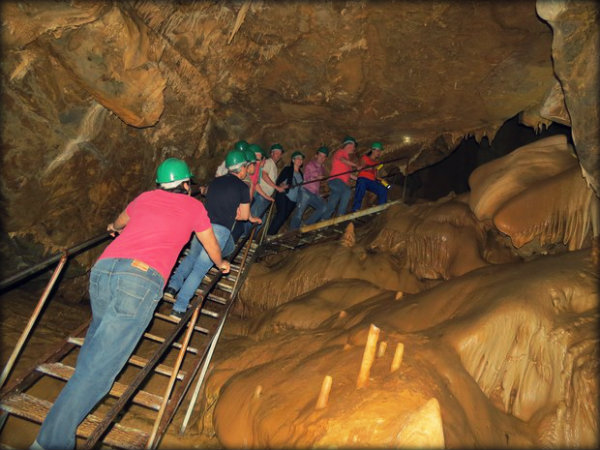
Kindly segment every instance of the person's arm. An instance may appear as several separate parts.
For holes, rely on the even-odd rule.
[[[129,221],[129,216],[125,210],[120,213],[120,214],[114,222],[108,224],[107,229],[114,238],[116,233],[120,233],[125,227]]]
[[[207,186],[205,185],[203,185],[195,187],[196,185],[193,185],[194,187],[192,187],[190,195],[194,197],[199,196],[197,195],[205,196],[207,191]]]
[[[260,185],[261,184],[256,184],[256,192],[263,197],[269,201],[272,202],[274,201],[273,197],[270,196],[266,194]]]
[[[229,273],[230,269],[230,265],[229,261],[223,259],[222,256],[220,247],[213,230],[211,227],[201,232],[195,232],[196,236],[202,245],[208,255],[213,262],[222,273]]]
[[[237,220],[244,221],[249,220],[250,214],[250,204],[248,203],[241,203],[239,205],[235,219]]]
[[[283,192],[285,189],[285,187],[279,186],[274,182],[271,179],[268,174],[269,173],[263,172],[262,177],[262,178],[268,185],[272,187],[279,192]]]
[[[355,163],[352,161],[346,158],[342,157],[339,157],[340,161],[345,164],[355,168],[360,168],[360,165]]]

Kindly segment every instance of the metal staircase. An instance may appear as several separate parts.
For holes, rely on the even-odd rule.
[[[304,227],[298,230],[261,238],[260,246],[253,240],[255,228],[250,236],[239,243],[231,256],[231,272],[225,276],[213,267],[205,277],[182,320],[169,316],[172,300],[163,297],[154,313],[154,317],[124,369],[105,398],[78,427],[77,436],[86,440],[82,448],[90,449],[103,444],[122,449],[156,448],[187,393],[193,380],[198,380],[181,429],[183,434],[202,383],[215,346],[230,310],[253,262],[273,254],[293,250],[339,238],[349,222],[360,228],[397,201],[373,207]],[[41,358],[21,377],[12,381],[0,391],[0,430],[10,414],[38,424],[42,423],[52,404],[47,398],[39,398],[29,392],[45,376],[66,382],[74,372],[74,367],[65,360],[75,361],[74,357],[83,343],[89,320],[65,338],[60,346]],[[152,430],[127,420],[132,404],[150,411],[154,418]],[[164,382],[152,383],[148,381],[151,374],[169,377],[168,387],[164,390]],[[154,384],[162,387],[163,391],[150,387]],[[268,219],[262,232],[268,228]]]
[[[225,276],[213,268],[204,279],[182,320],[169,316],[172,300],[164,298],[160,301],[149,326],[108,395],[80,425],[77,430],[77,436],[86,440],[83,448],[94,448],[99,442],[114,447],[127,449],[156,448],[207,355],[215,337],[220,331],[256,253],[257,245],[251,238],[238,244],[231,258],[231,272]],[[20,378],[5,386],[0,393],[0,427],[12,415],[41,424],[53,403],[47,399],[30,394],[31,388],[45,376],[66,382],[74,373],[75,368],[64,360],[73,360],[83,342],[90,320],[76,330],[49,354],[42,357]],[[128,424],[129,407],[132,403],[151,412],[154,419],[152,430],[137,428]],[[153,374],[169,377],[168,388],[162,392],[153,389],[147,379]]]

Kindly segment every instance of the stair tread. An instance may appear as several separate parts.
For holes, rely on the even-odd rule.
[[[71,378],[76,368],[57,362],[55,363],[48,363],[42,364],[35,369],[40,372],[66,381]],[[133,402],[157,411],[159,410],[162,402],[162,397],[145,391],[138,391],[133,398]],[[116,397],[120,397],[129,386],[115,381],[109,394]]]
[[[128,362],[133,365],[140,367],[145,367],[149,360],[136,355],[132,355],[129,359]],[[171,376],[172,372],[172,367],[167,366],[163,364],[159,364],[154,367],[154,371],[163,375]],[[70,336],[68,339],[69,343],[71,343],[79,346],[83,345],[84,339]],[[177,375],[177,379],[182,380],[186,375],[185,371],[180,371]]]
[[[52,405],[49,401],[39,399],[24,393],[14,393],[3,398],[0,407],[7,412],[38,423],[42,423]],[[133,428],[124,426],[116,423],[106,435],[103,441],[104,443],[115,447],[127,449],[137,449],[144,448],[149,437],[149,433]],[[97,425],[101,423],[102,419],[93,415],[88,415],[77,429],[77,436],[84,438],[90,437]]]

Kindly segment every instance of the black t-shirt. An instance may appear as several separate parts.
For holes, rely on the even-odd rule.
[[[250,203],[249,188],[244,182],[231,173],[220,177],[216,177],[208,186],[206,196],[205,207],[208,213],[211,223],[221,225],[227,228],[231,229],[235,221],[238,206],[243,203]]]

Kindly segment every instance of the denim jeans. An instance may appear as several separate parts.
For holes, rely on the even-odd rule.
[[[90,273],[89,291],[93,317],[77,359],[75,371],[59,395],[44,421],[35,442],[46,450],[63,449],[73,449],[75,445],[75,434],[78,426],[94,407],[109,391],[115,379],[134,350],[141,336],[147,327],[162,295],[164,281],[162,276],[155,270],[149,267],[145,270],[132,266],[133,259],[108,258],[97,261]]]
[[[178,292],[176,300],[173,306],[173,310],[179,312],[185,312],[198,287],[199,287],[204,277],[213,265],[212,261],[197,238],[193,236],[191,242],[189,253],[184,257],[175,271],[171,276],[168,283],[168,287]],[[212,227],[224,257],[230,254],[234,249],[234,243],[229,229],[219,224],[213,224]]]
[[[332,217],[337,207],[337,214],[338,216],[346,214],[347,209],[351,194],[350,186],[343,182],[341,179],[336,178],[328,180],[328,185],[330,189],[330,195],[327,202],[327,207],[321,218],[323,221]]]
[[[252,202],[250,212],[253,217],[258,217],[262,219],[263,224],[258,224],[255,233],[257,233],[264,225],[266,218],[266,213],[272,202],[271,202],[261,195],[257,193],[254,193]],[[245,221],[242,236],[248,235],[253,225],[250,221]]]
[[[301,225],[304,212],[308,206],[315,208],[313,212],[305,222],[306,226],[317,222],[323,215],[327,207],[327,205],[322,198],[304,188],[300,190],[298,201],[290,223],[290,230],[298,229]]]
[[[355,195],[352,210],[352,212],[358,211],[361,207],[364,196],[367,190],[376,194],[377,195],[378,205],[386,203],[387,199],[387,189],[379,182],[375,180],[371,180],[363,177],[359,177],[356,184]]]
[[[271,202],[261,195],[256,193],[255,192],[251,208],[251,215],[254,217],[258,217],[264,220],[268,209],[272,202]]]

